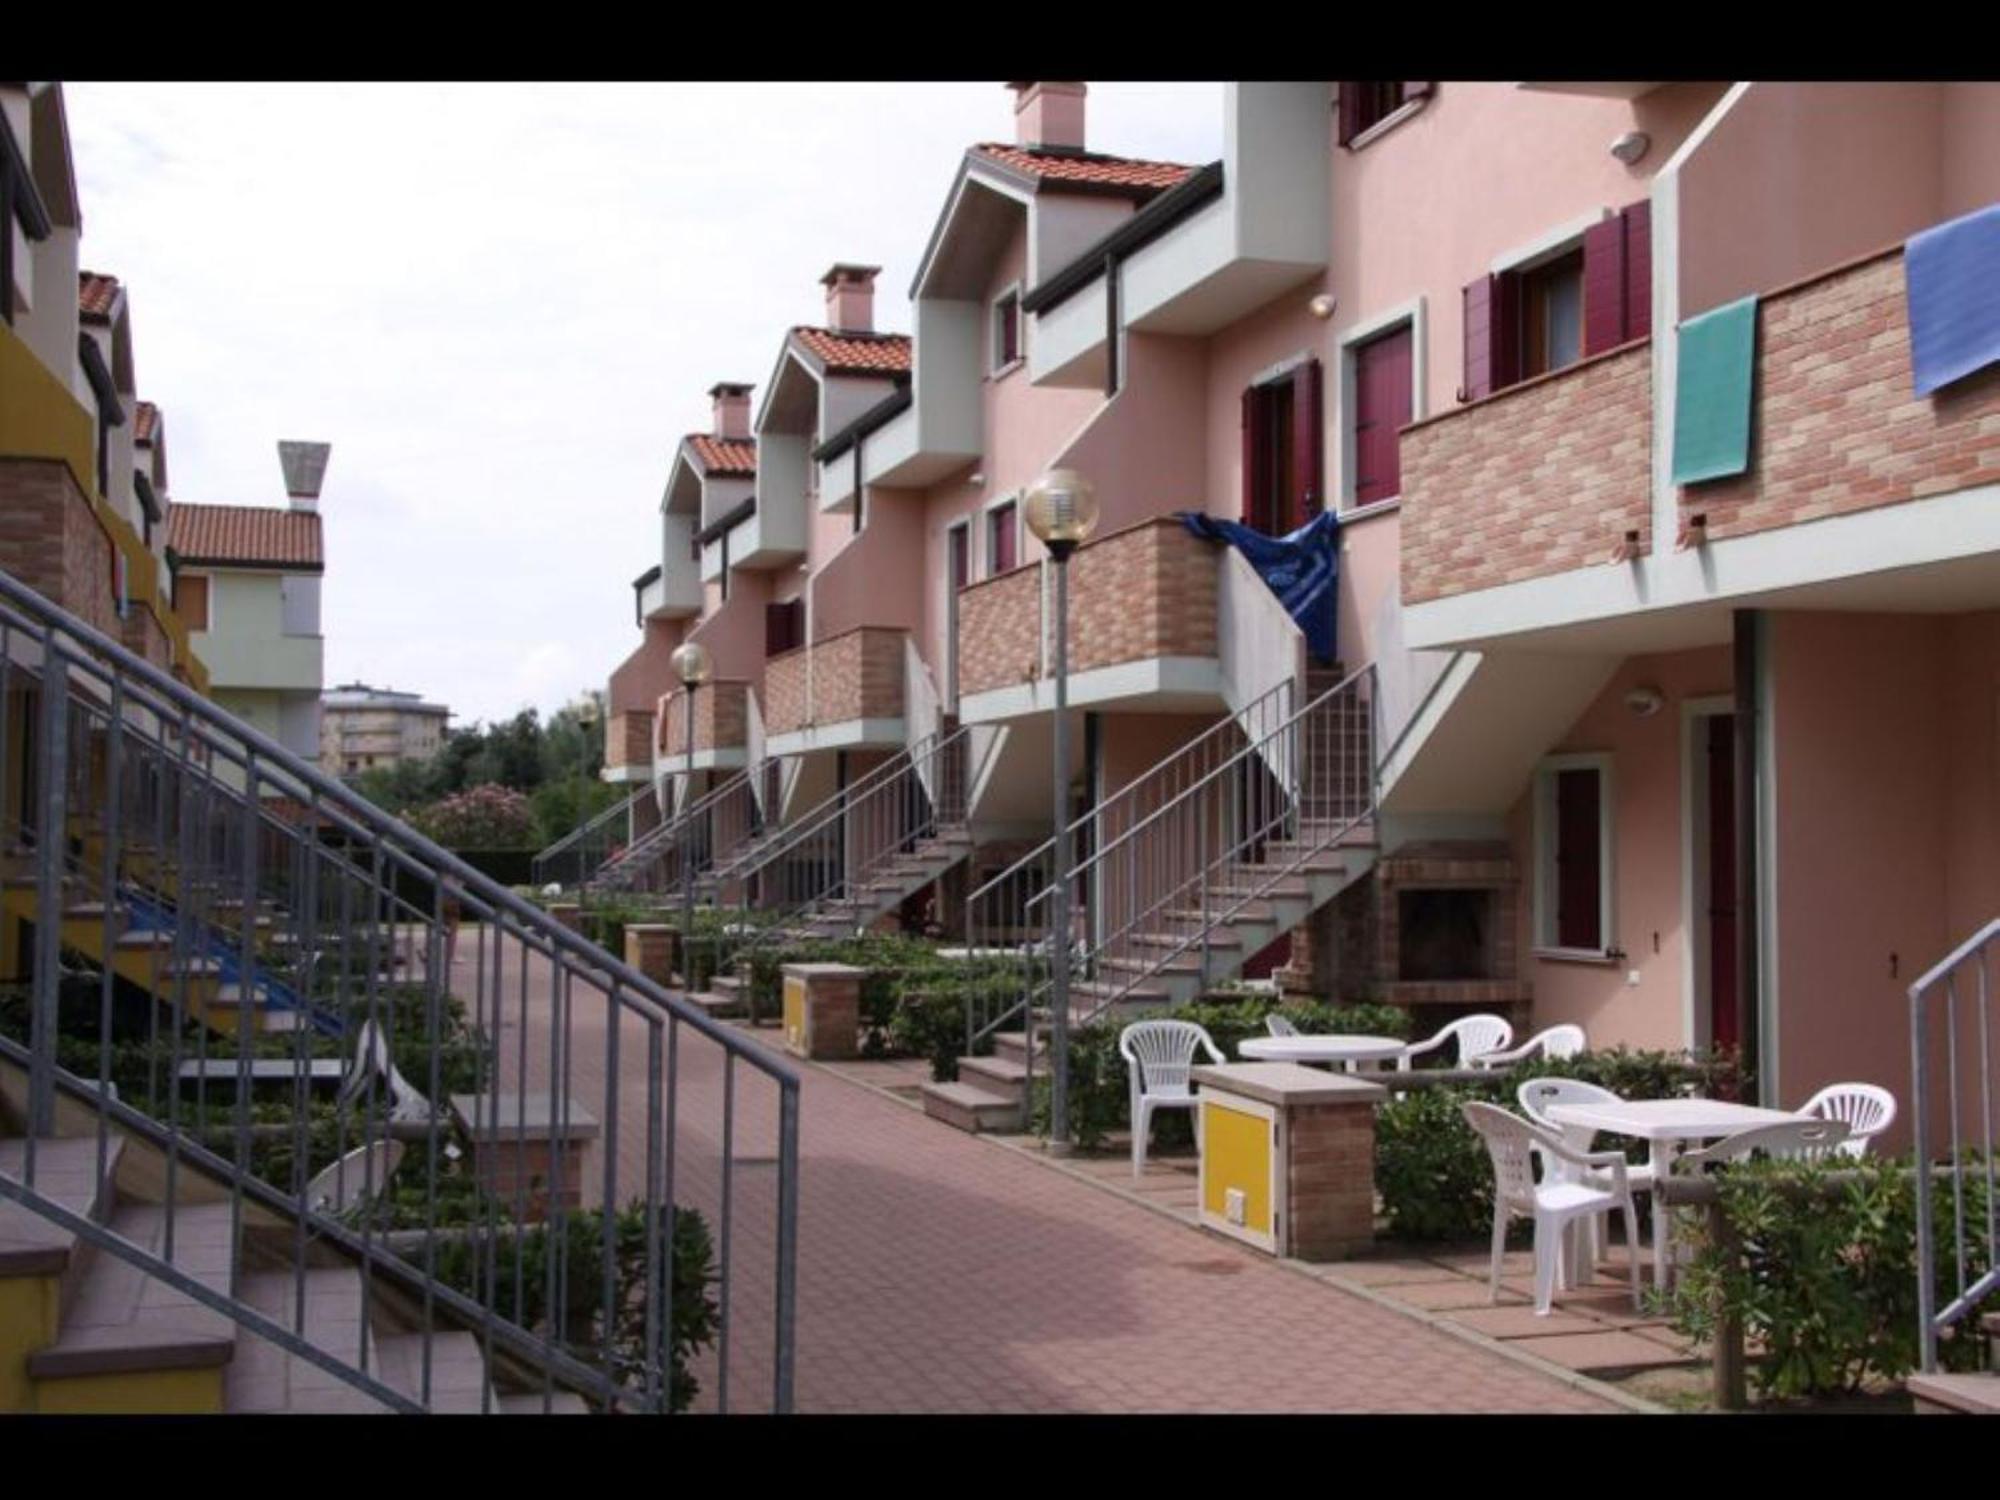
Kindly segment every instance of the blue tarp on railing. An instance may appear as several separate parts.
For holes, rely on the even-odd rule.
[[[1905,242],[1905,269],[1915,395],[1920,397],[2000,360],[2000,205],[1993,205],[1924,231]]]
[[[1180,517],[1193,534],[1234,546],[1260,575],[1300,628],[1315,659],[1330,663],[1336,654],[1336,590],[1338,567],[1338,515],[1328,510],[1288,535],[1275,538],[1243,525],[1190,511]]]

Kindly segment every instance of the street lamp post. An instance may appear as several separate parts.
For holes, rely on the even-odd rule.
[[[1068,798],[1067,658],[1068,610],[1067,568],[1070,557],[1095,528],[1098,512],[1093,485],[1079,473],[1066,469],[1054,469],[1043,475],[1025,496],[1024,513],[1027,526],[1045,546],[1055,567],[1053,769],[1054,856],[1051,901],[1051,1076],[1050,1151],[1065,1156],[1070,1150],[1068,1113],[1071,926],[1070,887],[1072,860]]]
[[[587,823],[591,817],[589,796],[590,774],[587,768],[590,757],[589,739],[601,718],[599,698],[595,692],[587,692],[579,698],[574,707],[576,721],[585,741],[583,756],[574,770],[577,778],[575,812],[577,824]],[[579,840],[576,846],[579,900],[586,900],[591,870],[589,866],[589,840]]]
[[[672,665],[684,686],[686,695],[684,744],[686,758],[683,809],[693,800],[693,767],[695,700],[697,689],[710,677],[711,663],[708,652],[699,642],[687,641],[677,648],[672,657]],[[680,871],[683,889],[682,912],[683,918],[680,941],[683,981],[686,988],[692,990],[694,971],[692,957],[694,905],[694,882],[685,856]],[[684,829],[681,841],[683,852],[689,845]]]

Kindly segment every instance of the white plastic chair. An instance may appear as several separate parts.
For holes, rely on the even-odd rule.
[[[1538,1055],[1555,1060],[1564,1060],[1581,1054],[1587,1047],[1586,1035],[1582,1027],[1571,1023],[1562,1023],[1537,1033],[1519,1046],[1506,1051],[1487,1052],[1473,1059],[1470,1065],[1481,1069],[1519,1062]]]
[[[1681,1155],[1675,1169],[1697,1176],[1710,1166],[1738,1162],[1759,1154],[1778,1159],[1812,1160],[1831,1154],[1847,1139],[1850,1130],[1844,1121],[1803,1118],[1741,1131],[1698,1150]]]
[[[1816,1093],[1797,1111],[1802,1116],[1843,1121],[1849,1128],[1849,1136],[1836,1147],[1841,1154],[1857,1159],[1867,1155],[1872,1138],[1883,1133],[1893,1123],[1897,1113],[1896,1097],[1886,1089],[1869,1083],[1847,1082],[1827,1086]]]
[[[1539,1317],[1550,1313],[1556,1281],[1563,1271],[1565,1233],[1572,1223],[1616,1208],[1623,1216],[1627,1241],[1635,1244],[1636,1217],[1623,1153],[1577,1151],[1559,1135],[1494,1105],[1468,1101],[1460,1106],[1468,1123],[1484,1139],[1492,1162],[1495,1185],[1490,1284],[1493,1298],[1497,1303],[1507,1224],[1516,1216],[1534,1220],[1535,1312]],[[1629,1263],[1634,1309],[1640,1302],[1639,1263],[1635,1255]],[[1538,1155],[1553,1167],[1539,1184],[1534,1179],[1533,1158]],[[1592,1168],[1608,1172],[1611,1185],[1602,1188],[1585,1179]]]
[[[1448,1042],[1456,1042],[1455,1066],[1462,1068],[1475,1065],[1475,1059],[1507,1047],[1512,1042],[1512,1027],[1504,1018],[1489,1014],[1475,1014],[1452,1021],[1427,1040],[1406,1046],[1398,1061],[1398,1070],[1409,1071],[1413,1057],[1441,1048]]]
[[[1294,1037],[1300,1034],[1298,1028],[1291,1020],[1276,1012],[1266,1014],[1265,1022],[1269,1036],[1275,1037]]]
[[[1548,1108],[1561,1105],[1622,1102],[1613,1091],[1580,1080],[1557,1077],[1533,1078],[1518,1087],[1516,1097],[1522,1112],[1539,1127],[1557,1133],[1573,1151],[1589,1152],[1597,1132],[1588,1126],[1558,1124],[1547,1115]],[[1626,1161],[1626,1179],[1633,1193],[1653,1190],[1657,1166],[1651,1159],[1637,1164]],[[1586,1265],[1595,1265],[1604,1241],[1598,1232],[1599,1216],[1588,1220],[1586,1241],[1578,1247]],[[1593,1170],[1584,1171],[1582,1180],[1608,1191],[1612,1186],[1611,1174]],[[1573,1170],[1558,1160],[1544,1158],[1544,1175]],[[1637,1243],[1630,1244],[1629,1253],[1636,1259],[1641,1251]]]
[[[338,1215],[357,1202],[370,1185],[379,1195],[395,1171],[405,1151],[404,1142],[384,1137],[352,1149],[310,1180],[305,1190],[304,1204],[307,1211],[330,1215]]]
[[[1189,1079],[1197,1049],[1203,1050],[1215,1065],[1226,1061],[1204,1028],[1192,1022],[1159,1019],[1134,1022],[1120,1032],[1119,1050],[1129,1069],[1132,1133],[1132,1161],[1134,1178],[1142,1176],[1153,1111],[1164,1108],[1197,1109],[1197,1099]],[[1199,1141],[1199,1110],[1194,1116]]]

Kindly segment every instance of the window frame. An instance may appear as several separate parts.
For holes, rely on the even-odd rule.
[[[980,511],[982,580],[1002,576],[1017,570],[1025,564],[1023,518],[1019,491],[1014,491],[995,497],[982,505]],[[1004,570],[996,567],[995,522],[998,512],[1012,506],[1014,562]]]
[[[1531,952],[1539,958],[1610,965],[1622,962],[1625,955],[1616,938],[1616,784],[1614,758],[1610,752],[1580,752],[1548,756],[1538,763],[1533,783],[1532,808],[1534,865]],[[1599,932],[1600,948],[1563,947],[1557,940],[1557,848],[1559,837],[1557,782],[1561,772],[1590,769],[1599,775]]]
[[[1026,363],[1025,349],[1027,322],[1021,303],[1023,284],[1018,279],[1004,287],[988,303],[988,346],[987,372],[989,379],[997,380],[1005,377]],[[1011,358],[1002,358],[999,316],[1002,308],[1011,301],[1013,310],[1014,352]]]
[[[1423,85],[1416,94],[1404,94],[1400,102],[1369,123],[1356,129],[1350,137],[1336,142],[1343,150],[1358,151],[1378,140],[1423,108],[1435,92],[1436,83]],[[1333,107],[1336,118],[1336,137],[1342,127],[1339,123],[1341,117],[1341,97],[1349,88],[1359,86],[1339,80]],[[1393,85],[1401,92],[1411,86],[1408,82],[1397,82]]]
[[[1400,494],[1363,506],[1355,504],[1358,445],[1355,435],[1358,418],[1358,349],[1407,326],[1411,336],[1411,423],[1421,422],[1428,416],[1427,299],[1423,295],[1385,310],[1342,331],[1336,338],[1336,375],[1339,418],[1334,434],[1334,467],[1337,475],[1336,508],[1344,521],[1397,511],[1401,502]]]

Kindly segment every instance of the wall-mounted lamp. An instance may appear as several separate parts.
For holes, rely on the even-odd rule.
[[[1337,309],[1337,299],[1329,293],[1320,293],[1311,298],[1308,304],[1308,309],[1313,316],[1322,321],[1330,320]]]
[[[1624,698],[1625,705],[1635,716],[1643,718],[1653,716],[1664,705],[1664,696],[1659,689],[1649,686],[1637,686],[1627,692]]]
[[[1651,143],[1649,134],[1643,131],[1633,130],[1624,133],[1614,140],[1609,149],[1611,154],[1622,163],[1629,166],[1635,164],[1647,154]]]

